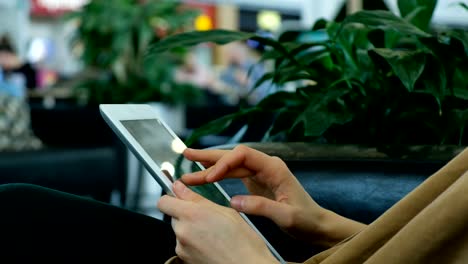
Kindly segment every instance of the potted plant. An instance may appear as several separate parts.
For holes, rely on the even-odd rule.
[[[399,0],[401,17],[387,11],[362,11],[346,17],[343,22],[318,21],[311,30],[324,31],[328,37],[325,41],[300,43],[295,39],[288,39],[286,34],[276,40],[260,37],[250,33],[220,30],[205,32],[189,32],[166,38],[152,46],[151,54],[161,54],[175,47],[194,45],[201,42],[214,42],[220,44],[249,39],[256,40],[270,47],[262,56],[262,61],[273,60],[275,69],[264,76],[256,85],[269,80],[280,86],[292,81],[300,82],[295,92],[279,91],[271,94],[255,106],[243,109],[237,113],[220,118],[196,130],[188,141],[189,145],[202,135],[218,133],[230,125],[235,120],[243,119],[255,121],[252,117],[262,113],[269,113],[275,116],[262,141],[294,141],[335,144],[354,144],[377,148],[389,154],[401,156],[406,146],[423,145],[466,145],[468,141],[468,132],[465,128],[468,123],[468,81],[465,77],[468,73],[468,32],[459,29],[429,28],[436,1],[427,1],[421,4],[415,2]]]
[[[118,0],[114,1],[96,0],[91,1],[80,10],[70,15],[67,19],[75,19],[78,23],[77,32],[73,42],[75,48],[83,49],[81,57],[88,72],[92,72],[93,77],[85,79],[78,86],[77,92],[79,96],[85,97],[88,104],[112,103],[123,103],[160,102],[172,106],[181,103],[192,102],[201,96],[199,89],[192,86],[175,83],[172,74],[174,68],[183,62],[185,50],[179,48],[179,52],[151,57],[146,57],[147,48],[164,37],[185,29],[191,25],[198,12],[184,7],[180,2],[168,0],[153,0],[149,1],[131,0]]]
[[[148,47],[164,37],[181,31],[191,27],[198,12],[185,6],[178,1],[168,0],[118,0],[114,1],[96,0],[91,1],[80,10],[71,14],[67,19],[72,19],[78,23],[76,35],[72,43],[75,49],[82,50],[81,55],[87,77],[80,80],[75,90],[77,98],[94,108],[99,104],[106,103],[147,103],[152,105],[171,126],[178,132],[184,131],[185,125],[185,104],[198,102],[203,100],[203,94],[199,88],[189,84],[182,84],[175,81],[173,71],[179,66],[183,64],[187,50],[182,48],[176,52],[163,54],[156,56],[146,56]]]

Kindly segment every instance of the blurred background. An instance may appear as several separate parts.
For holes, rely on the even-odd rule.
[[[214,119],[236,112],[242,107],[255,105],[269,94],[279,90],[294,91],[296,83],[288,83],[280,87],[267,81],[251,92],[252,86],[274,66],[258,60],[267,50],[257,41],[241,41],[222,46],[206,43],[147,58],[148,48],[157,41],[180,32],[219,29],[238,30],[276,39],[288,31],[299,44],[328,38],[323,33],[312,31],[312,26],[320,19],[339,21],[360,10],[382,9],[398,13],[397,0],[287,0],[222,0],[216,1],[110,0],[0,0],[0,179],[0,183],[17,182],[33,183],[93,198],[160,217],[155,209],[155,202],[161,191],[143,169],[103,122],[97,107],[101,103],[151,103],[183,140],[195,129]],[[455,7],[459,1],[442,0],[437,3],[431,25],[467,30],[466,10]],[[243,125],[235,125],[216,136],[207,136],[200,139],[194,147],[208,147],[230,143]],[[243,138],[247,141],[260,141],[262,137],[254,132]],[[260,121],[258,127],[266,126]]]

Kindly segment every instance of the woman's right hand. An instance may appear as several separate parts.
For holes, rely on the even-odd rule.
[[[219,181],[228,178],[240,178],[252,195],[244,195],[234,196],[231,201],[231,206],[238,211],[253,215],[259,215],[269,218],[285,231],[296,238],[315,244],[325,246],[331,246],[362,229],[364,225],[338,215],[319,206],[304,189],[291,172],[283,161],[277,157],[273,157],[248,147],[241,145],[231,150],[200,150],[188,149],[184,150],[184,156],[190,160],[200,162],[208,168],[207,170],[184,175],[181,180],[188,185],[197,185]]]

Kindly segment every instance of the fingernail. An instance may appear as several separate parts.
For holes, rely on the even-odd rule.
[[[183,153],[189,152],[193,149],[189,148],[185,148],[187,149],[184,149]]]
[[[231,200],[231,207],[233,207],[235,209],[241,210],[243,205],[243,199],[239,197],[233,197]]]
[[[176,182],[175,180],[173,187],[175,192],[183,192],[185,188],[185,185],[181,182],[178,180]]]

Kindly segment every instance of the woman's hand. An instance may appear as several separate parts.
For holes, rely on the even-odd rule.
[[[263,241],[240,216],[235,210],[215,204],[192,191],[181,182],[178,181],[173,184],[173,190],[177,198],[165,195],[160,200],[157,207],[164,213],[172,216],[173,226],[177,239],[176,254],[186,263],[204,263],[208,264],[223,263],[229,264],[246,263],[278,263],[271,254]]]
[[[201,150],[187,149],[184,153],[185,157],[193,161],[199,161],[209,169],[182,176],[182,181],[189,185],[198,185],[218,181],[227,178],[240,178],[252,195],[243,195],[232,197],[231,206],[235,209],[248,214],[264,216],[271,219],[281,228],[296,238],[307,241],[313,244],[325,246],[331,246],[362,229],[364,225],[338,215],[319,206],[303,188],[282,160],[276,157],[269,156],[253,149],[240,145],[231,151],[221,150]]]

